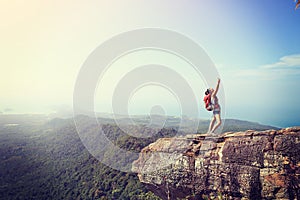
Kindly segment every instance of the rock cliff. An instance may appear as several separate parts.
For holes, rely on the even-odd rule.
[[[235,132],[235,133],[230,132],[215,136],[203,134],[169,138],[162,138],[151,144],[143,149],[138,159],[133,164],[133,171],[137,172],[140,180],[152,191],[163,199],[252,199],[256,200],[261,199],[300,199],[300,127],[296,127],[279,130]]]

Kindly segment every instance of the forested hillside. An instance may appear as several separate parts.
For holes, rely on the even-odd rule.
[[[72,120],[66,120],[56,119],[43,126],[2,126],[0,134],[0,156],[1,160],[0,167],[1,199],[87,199],[154,199],[156,198],[152,193],[147,191],[138,180],[136,175],[131,173],[120,172],[107,167],[91,156],[82,144],[78,136]],[[111,134],[111,137],[117,138],[116,142],[124,148],[131,148],[140,149],[156,139],[155,138],[136,142],[132,137],[120,136],[121,132],[115,125],[107,125],[104,130]],[[173,132],[168,130],[163,130],[164,136],[171,136]]]
[[[117,171],[106,166],[93,157],[86,149],[81,142],[76,130],[73,119],[53,119],[49,121],[43,119],[21,116],[22,120],[17,120],[18,116],[11,116],[11,119],[5,118],[1,119],[0,126],[0,198],[4,200],[15,199],[123,199],[159,199],[153,193],[148,191],[139,181],[136,174]],[[162,137],[171,137],[177,134],[175,125],[159,130],[155,136],[150,138],[137,138],[127,135],[116,125],[107,123],[103,128],[104,132],[113,143],[124,149],[138,152],[144,147]],[[240,130],[244,127],[249,128],[249,122],[231,121],[233,128]],[[141,130],[145,132],[154,130],[142,124],[137,130]],[[203,121],[202,130],[207,126],[207,122]],[[133,126],[132,131],[136,130]]]

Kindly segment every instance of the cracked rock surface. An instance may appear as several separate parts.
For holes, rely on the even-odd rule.
[[[143,149],[138,159],[133,164],[133,171],[137,172],[140,180],[152,191],[163,199],[221,199],[251,199],[255,200],[260,199],[300,199],[300,127],[295,127],[278,130],[259,131],[231,132],[215,136],[211,136],[206,134],[190,135],[180,137],[168,138],[162,138],[151,144]]]

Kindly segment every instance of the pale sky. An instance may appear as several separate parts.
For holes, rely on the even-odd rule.
[[[226,97],[226,118],[232,118],[243,119],[278,126],[289,126],[300,125],[300,107],[298,103],[300,96],[300,36],[300,10],[294,10],[295,4],[293,0],[279,0],[275,2],[270,0],[238,0],[216,1],[192,0],[188,1],[172,0],[160,1],[156,0],[100,1],[49,1],[29,0],[25,1],[15,0],[1,0],[0,5],[0,50],[1,54],[0,65],[1,69],[0,78],[0,111],[6,113],[50,113],[63,106],[72,108],[74,86],[80,68],[92,51],[96,49],[99,45],[113,36],[130,30],[148,27],[158,27],[176,31],[189,37],[202,46],[215,64],[220,74]],[[205,85],[188,69],[188,65],[176,58],[161,52],[139,52],[119,60],[113,65],[109,75],[103,80],[106,85],[103,89],[99,89],[95,95],[95,108],[99,111],[109,112],[111,95],[119,76],[134,66],[152,62],[151,59],[158,63],[169,65],[179,70],[184,77],[190,81],[199,101],[201,117],[210,117],[203,108],[202,101]],[[166,107],[167,114],[176,115],[179,109],[175,98],[168,92],[158,88],[149,87],[142,91],[138,91],[132,98],[133,103],[128,106],[131,112],[143,114],[151,109],[151,105],[160,103]],[[97,101],[98,94],[104,94],[105,100]],[[120,70],[117,66],[127,66]],[[161,98],[154,98],[154,93]]]

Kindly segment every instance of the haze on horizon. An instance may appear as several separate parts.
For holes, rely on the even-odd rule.
[[[78,74],[82,65],[92,51],[102,43],[116,34],[135,29],[147,27],[158,27],[176,31],[189,37],[203,47],[214,62],[219,72],[226,95],[226,118],[233,118],[258,122],[265,124],[283,127],[300,125],[300,108],[299,104],[300,92],[300,28],[299,24],[300,16],[300,10],[294,10],[295,4],[293,0],[272,2],[255,0],[251,1],[230,0],[222,2],[216,0],[204,1],[194,0],[190,1],[168,0],[162,2],[157,0],[149,1],[143,0],[115,1],[90,1],[86,3],[79,1],[46,1],[31,0],[27,1],[0,1],[1,53],[0,93],[0,112],[5,113],[39,113],[68,112],[72,109],[74,85]],[[199,103],[200,118],[207,118],[211,115],[204,110],[202,100],[206,86],[202,80],[194,76],[193,71],[189,70],[189,65],[177,57],[160,52],[146,51],[133,53],[113,64],[101,83],[105,86],[95,92],[96,112],[112,112],[110,98],[117,82],[124,73],[134,66],[148,64],[154,61],[172,67],[177,70],[190,82]],[[146,87],[134,94],[128,107],[129,111],[133,114],[145,114],[149,113],[153,105],[161,104],[167,115],[180,115],[180,108],[175,97],[167,91],[156,87]],[[103,101],[97,101],[99,94],[105,97]]]

